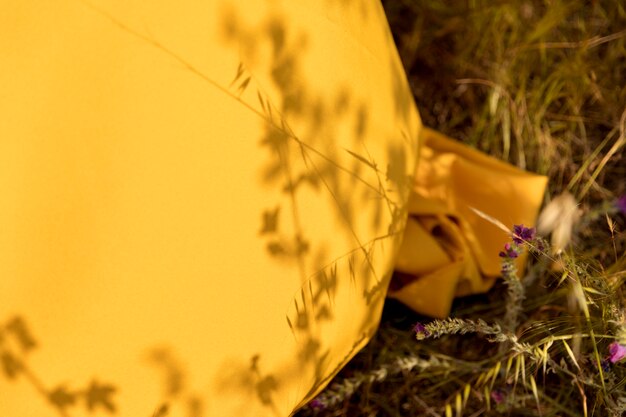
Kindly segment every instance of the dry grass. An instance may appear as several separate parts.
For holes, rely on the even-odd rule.
[[[575,229],[573,243],[558,260],[559,269],[545,252],[534,254],[524,285],[516,289],[499,283],[489,294],[458,300],[452,315],[465,321],[430,323],[445,336],[417,341],[411,329],[415,321],[430,322],[395,303],[387,302],[380,330],[371,342],[340,374],[318,399],[319,408],[305,408],[297,415],[342,416],[481,416],[485,415],[538,416],[618,416],[626,412],[626,365],[607,363],[608,345],[616,340],[626,342],[625,302],[626,258],[626,219],[611,206],[615,198],[626,193],[624,146],[626,142],[626,6],[621,1],[447,1],[388,0],[384,4],[423,119],[424,123],[501,159],[550,177],[550,195],[571,191],[582,210],[582,220]],[[490,328],[502,323],[512,300],[524,300],[512,332]],[[478,323],[479,318],[489,318],[489,323]]]

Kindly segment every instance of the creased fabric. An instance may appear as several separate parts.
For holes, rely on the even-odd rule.
[[[514,224],[534,225],[546,186],[546,177],[529,173],[485,155],[430,129],[424,129],[421,155],[409,201],[409,218],[396,264],[397,273],[391,285],[389,296],[398,299],[416,311],[434,317],[446,317],[449,313],[453,298],[483,292],[489,289],[500,274],[500,259],[497,254],[511,237],[483,215],[490,217],[511,229]],[[525,260],[524,255],[518,259],[518,267],[522,267]]]

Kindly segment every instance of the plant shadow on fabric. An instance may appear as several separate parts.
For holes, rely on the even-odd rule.
[[[188,417],[199,417],[203,415],[205,406],[200,396],[191,391],[186,371],[180,361],[169,347],[155,347],[148,352],[147,358],[150,364],[154,366],[162,375],[163,381],[163,403],[154,411],[153,416],[163,417],[167,415],[172,405],[176,403],[186,409]]]
[[[310,396],[330,379],[364,344],[376,330],[391,273],[390,256],[384,251],[399,247],[408,210],[406,204],[412,181],[417,139],[411,132],[412,100],[390,34],[386,37],[388,56],[374,63],[393,75],[385,90],[395,114],[380,123],[394,127],[383,131],[387,137],[372,137],[372,120],[379,121],[373,102],[376,98],[367,87],[355,92],[347,85],[332,86],[326,94],[320,85],[314,85],[305,65],[310,43],[309,34],[293,26],[281,12],[271,9],[258,27],[243,26],[236,10],[225,10],[222,18],[224,42],[240,49],[240,62],[233,70],[233,79],[229,86],[221,85],[166,46],[124,24],[105,12],[100,12],[123,30],[157,48],[203,81],[235,100],[259,118],[263,133],[258,144],[266,160],[260,180],[268,196],[267,208],[258,214],[259,228],[250,232],[257,234],[262,248],[273,261],[293,269],[299,288],[286,308],[285,321],[297,345],[301,369],[313,370],[315,383],[305,396]],[[239,357],[226,365],[229,377],[220,376],[223,392],[253,392],[261,403],[278,413],[272,394],[278,386],[299,380],[302,375],[294,373],[292,361],[266,373],[262,353],[257,353],[243,362]],[[341,328],[348,328],[359,336],[350,340],[351,348],[339,361],[328,361],[333,345],[319,338],[323,327],[341,335]],[[339,288],[348,288],[352,297],[367,307],[365,316],[355,323],[348,315],[334,316],[338,301],[346,305],[348,297],[336,298]],[[359,13],[367,20],[376,12],[379,18],[385,18],[380,5],[372,3],[369,10],[361,5]],[[323,241],[312,239],[313,230],[320,227],[337,233]],[[341,252],[328,249],[334,240],[341,240],[347,248]],[[382,167],[371,154],[382,155],[388,165]],[[311,203],[325,211],[311,213]],[[269,56],[259,58],[261,50],[270,50]],[[162,406],[156,413],[167,413]]]
[[[116,413],[116,405],[113,397],[117,389],[114,385],[98,382],[95,378],[86,386],[82,388],[70,388],[63,384],[58,385],[50,390],[37,374],[35,369],[31,368],[28,363],[28,357],[40,346],[25,319],[20,316],[15,316],[0,326],[0,358],[3,374],[8,380],[18,382],[22,378],[33,386],[36,391],[47,400],[51,407],[55,408],[60,416],[69,416],[68,412],[80,402],[84,402],[87,413],[100,409],[112,414]]]
[[[309,38],[298,28],[294,28],[278,13],[270,13],[260,27],[248,28],[238,18],[235,10],[224,12],[224,31],[227,41],[240,49],[241,60],[230,87],[231,93],[255,109],[264,127],[264,134],[259,144],[268,160],[261,176],[265,187],[281,191],[282,196],[262,213],[259,235],[265,245],[268,255],[278,262],[292,265],[300,274],[300,287],[287,311],[286,322],[299,346],[299,358],[303,367],[314,367],[316,383],[309,393],[314,392],[344,365],[373,333],[380,313],[379,308],[370,308],[368,315],[358,323],[360,337],[340,363],[331,365],[327,360],[330,352],[319,340],[319,328],[332,320],[339,280],[349,278],[355,293],[369,305],[381,306],[390,277],[379,276],[372,260],[382,252],[386,240],[397,240],[403,232],[407,209],[405,203],[411,181],[409,158],[401,148],[390,145],[386,150],[388,165],[382,168],[372,157],[365,140],[372,118],[371,109],[366,98],[360,97],[346,85],[326,94],[308,83],[304,64],[308,50]],[[354,242],[353,249],[336,259],[328,259],[327,242],[313,241],[307,234],[319,219],[306,214],[306,207],[311,200],[331,199],[334,211],[327,215],[342,225],[338,232]],[[256,391],[261,402],[272,407],[272,392],[280,382],[299,377],[281,372],[269,375],[261,372],[262,357],[251,357],[249,366],[240,363],[241,375],[231,380]],[[389,90],[392,95],[397,119],[403,123],[408,119],[411,99],[403,82],[402,70],[394,56],[389,56],[389,64],[395,76]],[[390,224],[385,232],[368,241],[362,241],[363,230],[356,230],[356,218],[364,213],[371,219],[370,230],[380,230],[382,223]],[[350,148],[340,141],[341,129],[352,129]],[[262,49],[271,51],[266,63],[258,55]],[[408,142],[413,142],[406,132],[396,132]]]

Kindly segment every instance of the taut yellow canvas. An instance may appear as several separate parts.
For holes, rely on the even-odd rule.
[[[375,330],[406,220],[408,196],[415,163],[420,123],[379,2],[259,1],[188,0],[184,1],[19,1],[3,1],[0,44],[2,97],[0,103],[0,319],[5,324],[17,319],[30,331],[35,347],[14,346],[11,331],[3,331],[4,362],[16,362],[14,377],[0,378],[0,416],[102,415],[149,416],[166,401],[171,416],[187,416],[192,403],[198,416],[286,415],[311,396],[363,346]],[[167,386],[174,372],[179,386]]]

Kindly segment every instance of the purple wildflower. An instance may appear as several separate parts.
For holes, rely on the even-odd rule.
[[[500,404],[504,402],[506,393],[502,390],[500,389],[496,389],[492,391],[490,395],[492,400],[497,404]]]
[[[501,251],[499,254],[500,257],[505,258],[509,258],[513,259],[518,257],[520,253],[519,253],[519,249],[512,247],[510,243],[506,243],[504,247],[504,251]]]
[[[322,401],[321,401],[317,398],[316,398],[311,401],[310,400],[309,406],[314,409],[321,409],[325,408],[325,406]]]
[[[503,262],[502,264],[501,271],[501,275],[504,276],[511,273],[515,270],[515,266],[511,263],[507,262]]]
[[[616,203],[615,203],[618,209],[622,214],[626,215],[626,193],[616,200]]]
[[[626,357],[626,346],[622,345],[617,342],[614,342],[609,345],[609,355],[610,353],[609,359],[611,363],[615,363],[621,360]]]
[[[537,231],[533,228],[527,228],[523,224],[519,225],[514,225],[513,234],[512,238],[515,243],[519,245],[523,243],[523,242],[527,242],[532,241],[535,237]]]
[[[414,332],[415,330],[416,334],[421,334],[425,336],[426,337],[430,335],[430,333],[423,324],[422,324],[418,322],[414,325],[413,330]]]

